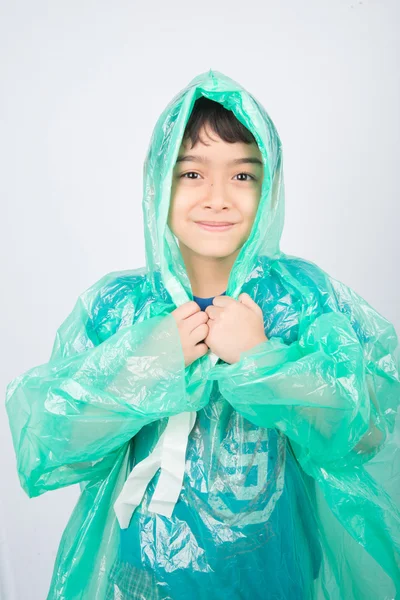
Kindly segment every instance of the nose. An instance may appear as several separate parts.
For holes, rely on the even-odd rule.
[[[208,187],[206,195],[204,199],[204,206],[209,207],[215,210],[220,210],[230,205],[227,192],[224,188],[223,183],[216,181],[212,181]]]

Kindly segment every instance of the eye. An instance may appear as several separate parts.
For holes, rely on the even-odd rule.
[[[189,172],[185,173],[179,176],[182,178],[184,178],[189,175],[199,175],[198,173],[194,172]],[[187,177],[190,179],[198,179],[195,177]]]
[[[236,177],[244,175],[246,177],[251,178],[249,179],[240,179],[240,181],[247,181],[251,180],[256,181],[256,177],[248,173],[242,172],[243,173],[239,173]]]

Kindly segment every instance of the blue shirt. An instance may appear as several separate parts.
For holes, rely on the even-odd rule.
[[[277,535],[274,544],[271,544],[271,557],[273,562],[276,557],[276,553],[280,553],[286,559],[286,576],[295,572],[296,568],[293,563],[291,571],[290,564],[294,558],[291,548],[296,537],[294,531],[290,534],[290,528],[293,523],[292,510],[292,503],[295,494],[299,500],[299,504],[304,507],[302,512],[304,523],[304,528],[310,537],[312,576],[317,577],[320,565],[321,557],[317,531],[316,530],[317,526],[310,512],[310,505],[300,481],[299,467],[290,449],[288,447],[287,458],[287,466],[285,476],[285,484],[282,496],[272,516],[271,521],[275,523]],[[202,311],[212,304],[214,297],[204,298],[193,296],[194,301],[199,305]],[[272,569],[271,574],[275,573],[275,577],[285,577],[284,570],[279,572],[280,568],[276,564],[276,570]],[[304,548],[304,552],[307,552],[307,548]],[[220,295],[226,295],[225,291],[224,293]]]
[[[256,523],[243,530],[243,551],[233,556],[227,533],[228,527],[217,519],[210,528],[210,521],[216,517],[207,511],[209,482],[202,470],[205,464],[211,465],[218,449],[210,447],[209,440],[216,438],[207,434],[211,423],[222,418],[224,433],[219,443],[225,445],[225,453],[230,451],[225,442],[235,443],[235,437],[230,437],[228,425],[232,417],[225,418],[213,407],[211,397],[209,407],[198,412],[199,431],[203,434],[200,446],[195,439],[189,438],[187,453],[187,462],[192,470],[191,479],[185,475],[184,487],[171,521],[164,517],[135,513],[128,529],[121,531],[120,557],[125,565],[130,563],[140,569],[149,561],[147,554],[152,557],[152,577],[168,586],[168,596],[178,600],[187,599],[187,589],[203,589],[206,597],[221,598],[229,588],[232,598],[260,599],[265,597],[289,600],[305,600],[312,581],[318,574],[321,558],[317,527],[306,488],[308,475],[302,473],[286,437],[286,463],[283,489],[269,518],[262,527]],[[275,467],[278,451],[278,429],[268,429],[267,446],[258,448],[259,460],[267,462],[265,486],[272,489],[260,498],[254,498],[252,507],[225,488],[224,504],[221,500],[221,514],[227,506],[233,516],[260,510],[273,492],[276,481]],[[166,566],[155,562],[151,535],[158,537],[158,544],[166,550],[159,553],[161,557],[168,554],[169,545],[181,542],[182,569],[171,568],[165,558]],[[236,460],[231,458],[226,465],[216,464],[211,479],[215,488],[221,469],[237,471]],[[246,477],[245,486],[257,488],[257,465],[253,465]],[[248,441],[231,452],[254,454],[253,442]],[[214,297],[204,298],[193,296],[202,311],[211,305]],[[210,530],[224,538],[226,549],[213,541]],[[196,482],[196,470],[200,484],[191,489],[189,501],[187,497],[190,480]],[[202,554],[196,555],[201,548],[210,565],[207,570],[202,563]],[[195,569],[188,569],[187,563],[193,553],[193,563],[199,566]],[[233,537],[238,527],[231,523]],[[247,429],[257,428],[248,422]],[[212,583],[212,593],[206,589]],[[150,487],[155,487],[157,477]],[[197,453],[199,446],[203,455]],[[234,412],[231,406],[226,411]]]
[[[202,311],[204,311],[208,306],[212,305],[212,302],[214,298],[215,297],[203,298],[197,296],[193,296],[193,300],[197,303]],[[224,293],[220,295],[226,295],[226,291]]]

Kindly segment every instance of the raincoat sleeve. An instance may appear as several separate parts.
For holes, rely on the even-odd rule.
[[[240,361],[231,365],[219,365],[213,368],[211,378],[217,379],[220,391],[236,410],[258,426],[279,428],[288,436],[300,463],[304,465],[311,460],[317,465],[335,468],[364,463],[375,455],[384,445],[389,434],[393,433],[400,397],[399,364],[399,348],[397,336],[393,326],[350,288],[329,277],[339,310],[321,313],[303,331],[296,342],[288,345],[279,337],[273,337],[240,355]]]
[[[17,461],[18,473],[22,487],[30,497],[37,496],[49,490],[104,476],[113,466],[119,448],[133,437],[144,425],[164,417],[168,417],[186,410],[185,367],[178,329],[171,314],[153,317],[109,332],[103,340],[99,338],[93,318],[96,308],[96,298],[107,299],[102,280],[80,296],[71,313],[58,330],[49,362],[29,370],[9,383],[6,392],[6,405]]]

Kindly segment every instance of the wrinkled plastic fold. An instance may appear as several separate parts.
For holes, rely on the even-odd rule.
[[[370,415],[375,406],[370,401],[362,347],[348,320],[342,314],[330,313],[318,316],[297,341],[288,346],[279,338],[274,337],[246,354],[238,364],[215,367],[213,374],[225,399],[248,419],[261,427],[279,427],[294,443],[299,461],[306,454],[305,460],[312,460],[321,465],[345,465],[349,454],[364,437],[370,434]],[[385,438],[383,434],[376,436],[376,440]],[[374,416],[371,428],[376,422]],[[390,382],[390,373],[386,377]]]
[[[173,316],[167,315],[153,318],[120,330],[99,345],[70,357],[55,358],[49,363],[35,368],[15,379],[8,390],[9,398],[7,406],[9,417],[17,426],[14,430],[14,445],[19,448],[18,465],[22,486],[30,496],[36,496],[48,490],[78,482],[107,472],[115,460],[115,451],[132,438],[145,425],[161,418],[179,414],[191,404],[186,398],[184,362],[178,331]],[[81,335],[88,338],[82,330]]]

